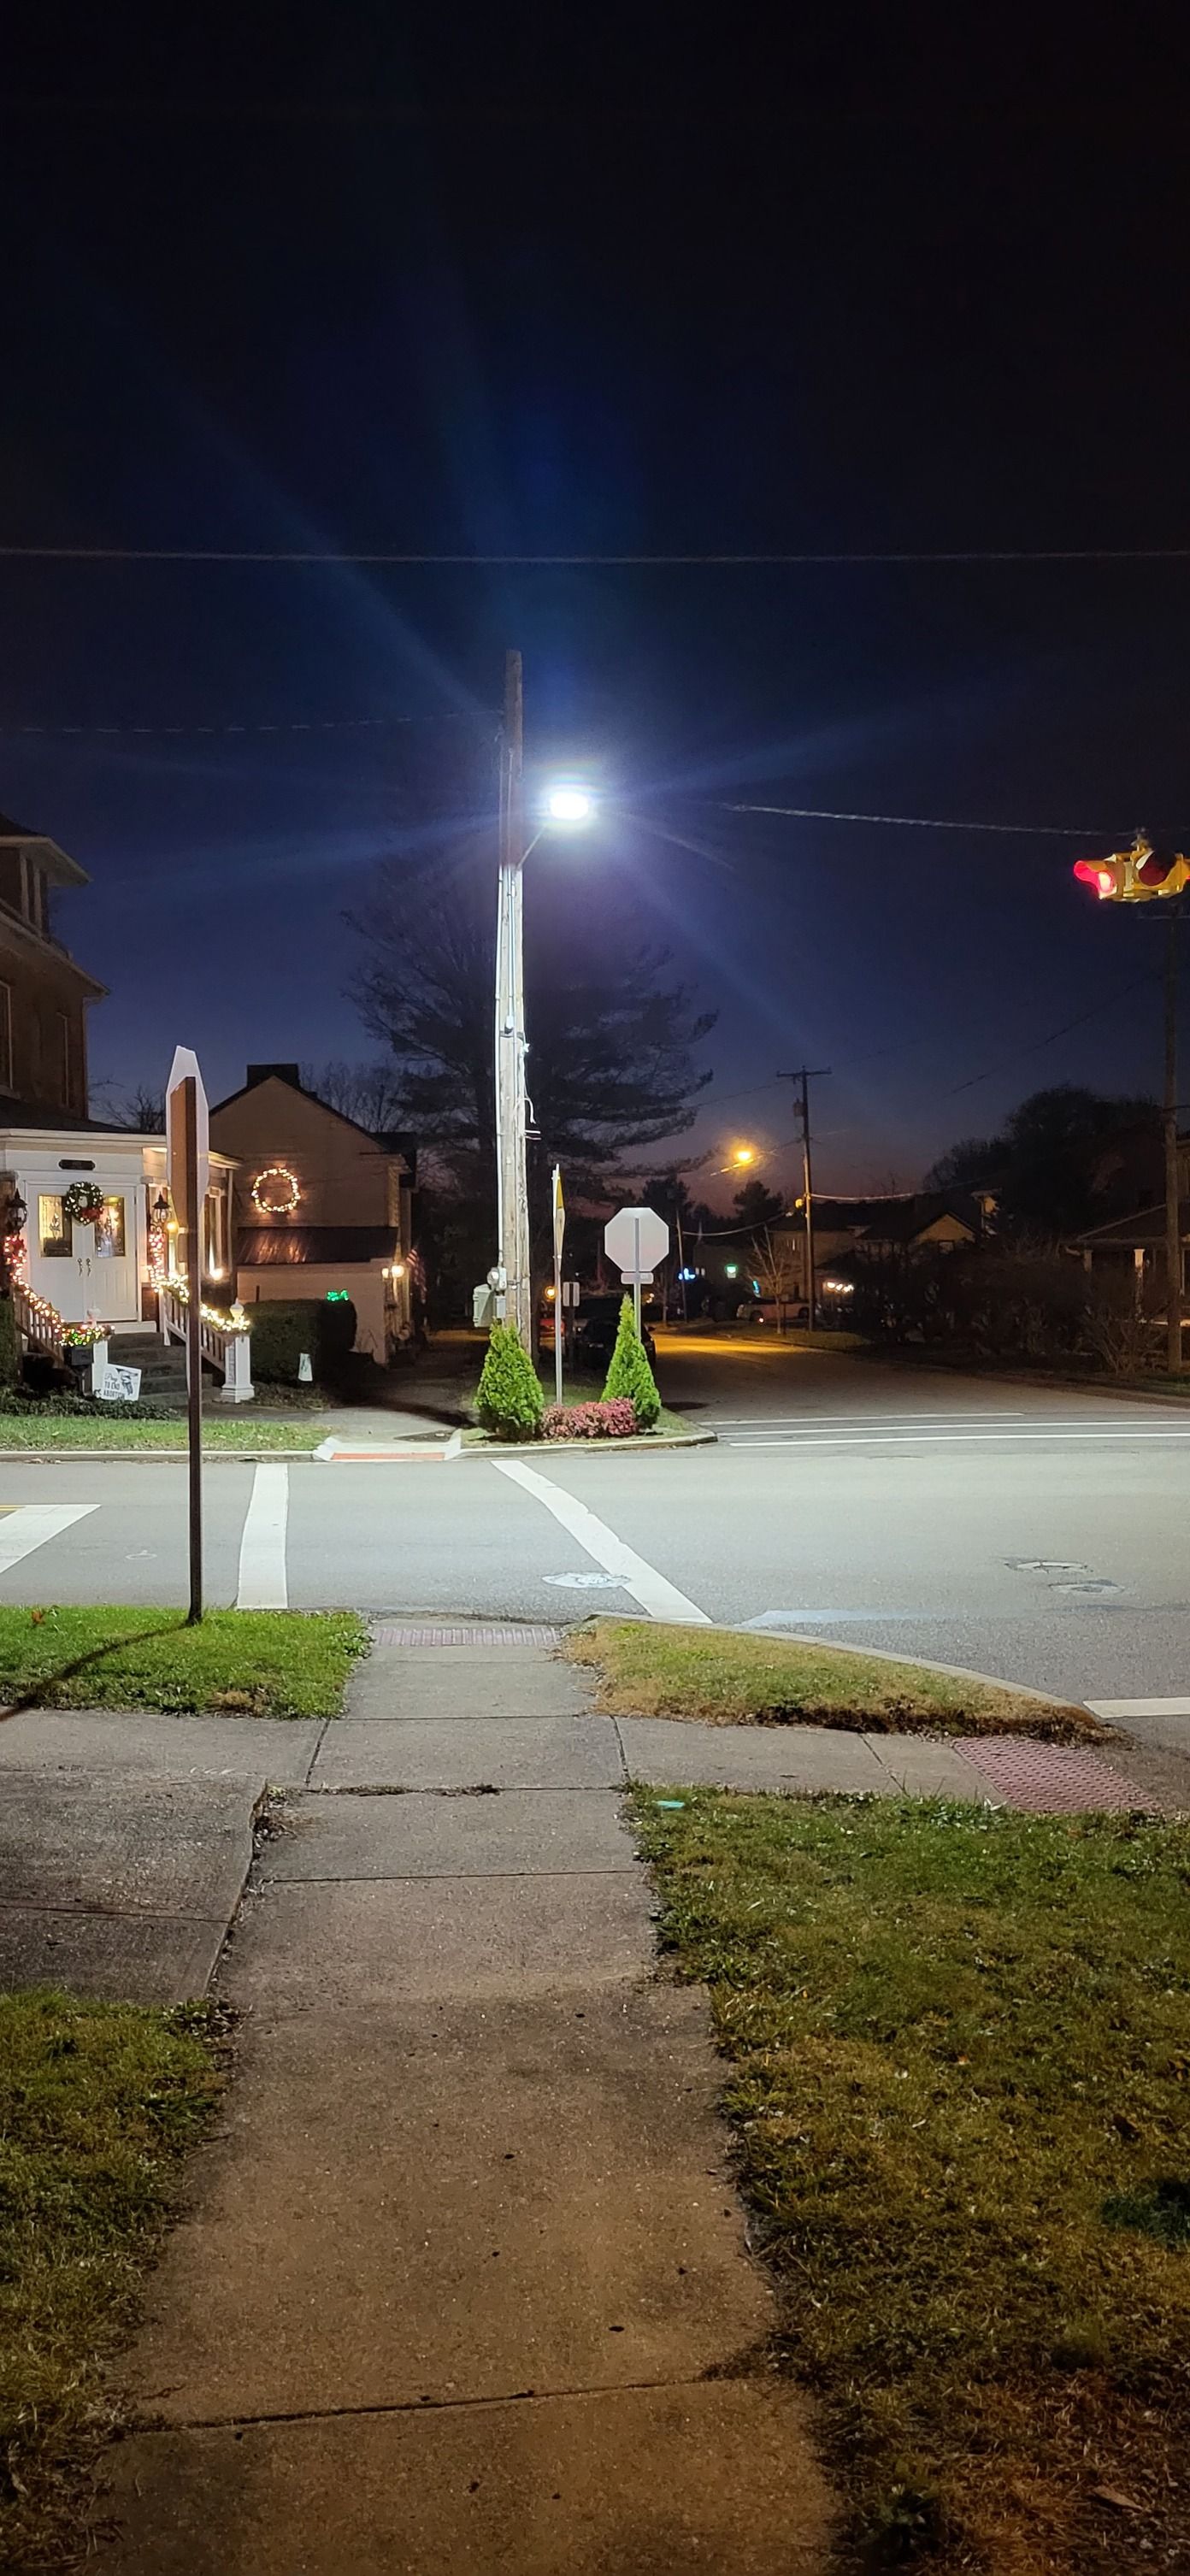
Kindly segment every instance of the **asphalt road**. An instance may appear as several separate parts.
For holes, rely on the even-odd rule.
[[[346,1606],[399,1615],[464,1612],[551,1621],[603,1607],[795,1629],[964,1664],[1084,1699],[1190,1696],[1190,1410],[886,1366],[860,1358],[781,1350],[759,1334],[753,1340],[662,1336],[659,1372],[668,1401],[717,1433],[717,1446],[694,1451],[467,1457],[445,1464],[210,1463],[207,1478],[207,1582],[211,1601]],[[165,1604],[185,1597],[185,1471],[176,1463],[62,1461],[48,1466],[0,1462],[0,1602],[116,1600]]]

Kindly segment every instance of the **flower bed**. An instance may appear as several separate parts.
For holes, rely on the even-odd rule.
[[[627,1397],[608,1400],[595,1400],[570,1406],[554,1404],[545,1411],[541,1425],[542,1436],[548,1440],[622,1438],[634,1436],[639,1428],[634,1404]]]

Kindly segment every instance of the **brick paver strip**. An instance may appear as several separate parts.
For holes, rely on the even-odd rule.
[[[1074,1813],[1092,1811],[1140,1811],[1160,1813],[1158,1802],[1093,1752],[1024,1738],[988,1736],[957,1740],[957,1748],[1009,1806],[1041,1813]]]
[[[557,1627],[537,1624],[487,1623],[472,1622],[451,1624],[411,1624],[377,1623],[372,1630],[373,1643],[384,1646],[423,1647],[468,1645],[555,1648],[561,1641],[562,1631]]]

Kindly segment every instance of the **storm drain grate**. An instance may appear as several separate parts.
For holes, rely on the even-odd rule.
[[[1094,1811],[1140,1811],[1160,1813],[1158,1803],[1094,1752],[1027,1739],[989,1736],[959,1739],[957,1748],[1009,1805],[1029,1812],[1061,1814]]]
[[[450,1624],[381,1623],[373,1626],[372,1635],[376,1645],[408,1647],[436,1647],[470,1645],[488,1647],[553,1648],[560,1644],[563,1631],[556,1626],[535,1624],[483,1624],[474,1622]]]

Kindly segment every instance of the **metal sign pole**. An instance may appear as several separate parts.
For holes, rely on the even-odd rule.
[[[563,1315],[562,1292],[562,1255],[565,1219],[560,1167],[555,1165],[553,1175],[554,1289],[554,1328],[555,1400],[560,1407],[563,1400]]]
[[[634,1244],[633,1287],[634,1312],[636,1332],[639,1340],[641,1333],[642,1319],[640,1225],[640,1216],[634,1213]]]
[[[203,1611],[201,1381],[201,1292],[202,1276],[201,1205],[199,1191],[198,1109],[197,1082],[188,1076],[182,1086],[185,1145],[185,1204],[182,1218],[186,1229],[188,1278],[187,1339],[189,1539],[189,1576],[190,1586],[189,1625],[201,1622]]]

